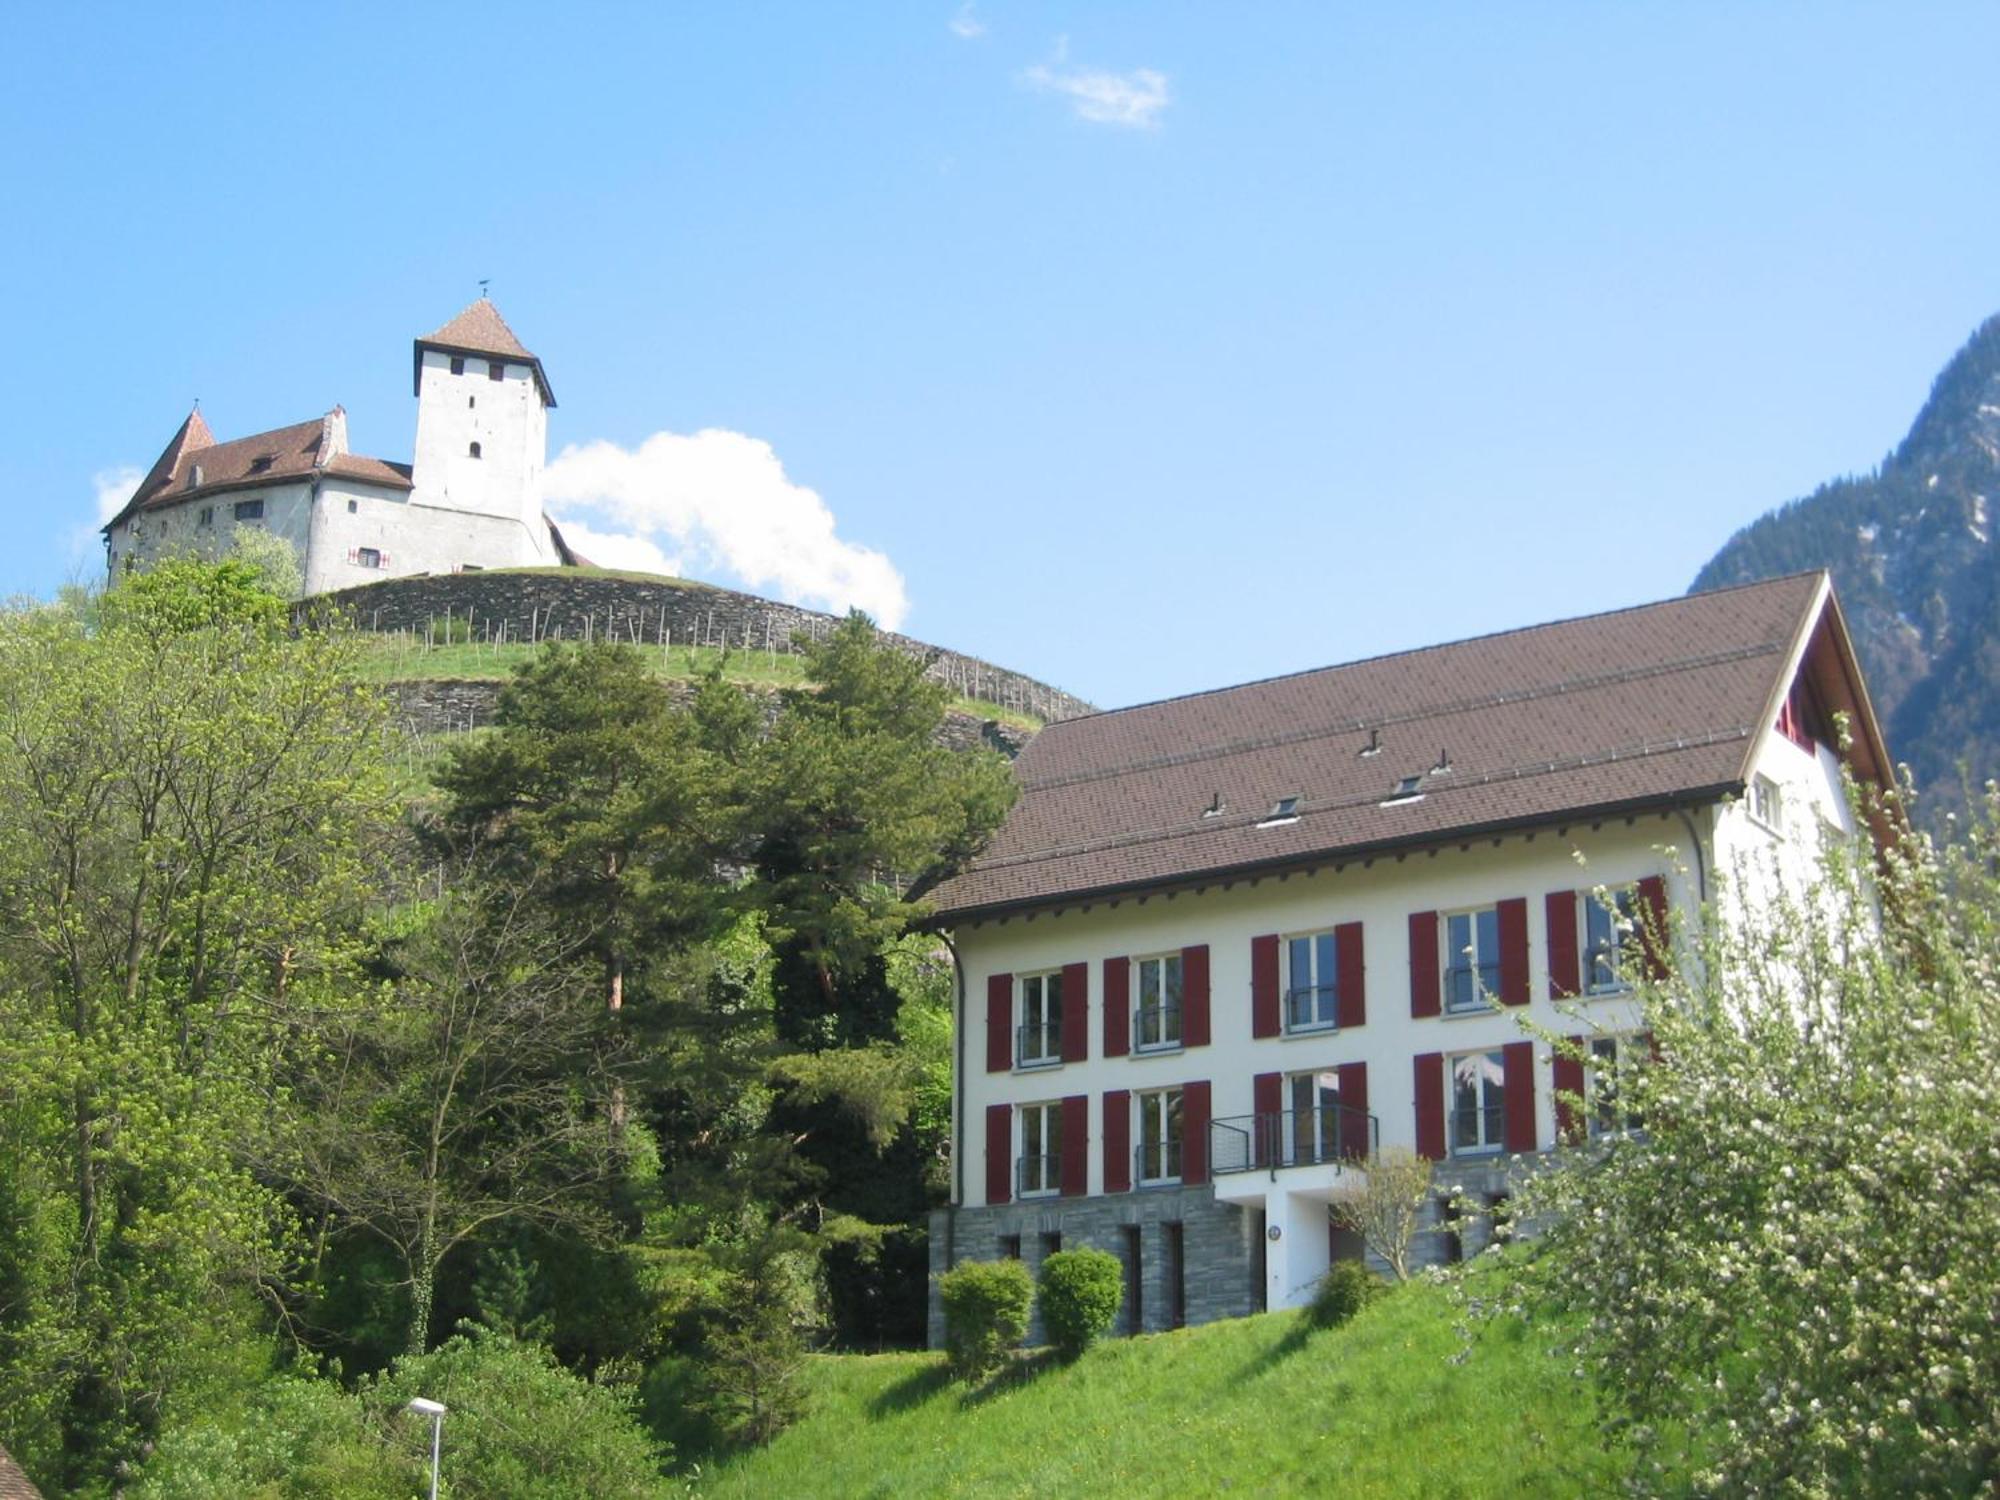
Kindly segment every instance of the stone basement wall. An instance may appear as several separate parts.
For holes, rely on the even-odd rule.
[[[349,614],[361,631],[426,633],[434,621],[469,620],[473,638],[531,642],[549,638],[585,640],[607,637],[634,642],[793,652],[837,627],[838,617],[710,586],[670,579],[650,579],[585,570],[525,571],[497,570],[393,579],[323,595],[301,602],[300,611],[333,610]],[[884,639],[928,664],[928,673],[962,696],[994,703],[1050,722],[1094,712],[1085,701],[1024,675],[886,631]]]
[[[504,681],[491,679],[427,679],[388,683],[383,690],[390,707],[390,720],[407,734],[420,737],[464,732],[491,724]],[[936,736],[939,743],[953,750],[996,749],[1012,760],[1035,732],[1022,727],[955,711],[948,713]],[[670,680],[662,685],[678,705],[693,697],[694,683]],[[752,685],[749,690],[760,695],[768,723],[778,711],[777,689],[764,690]]]
[[[1123,1226],[1136,1225],[1140,1230],[1143,1332],[1160,1332],[1172,1327],[1166,1224],[1182,1224],[1186,1323],[1190,1326],[1260,1311],[1261,1286],[1255,1284],[1254,1221],[1249,1210],[1215,1201],[1212,1186],[1144,1190],[1085,1198],[1046,1198],[1001,1205],[938,1210],[931,1215],[929,1230],[929,1347],[944,1347],[944,1322],[937,1281],[951,1267],[966,1260],[994,1261],[1002,1257],[1001,1238],[1019,1234],[1023,1264],[1039,1280],[1043,1233],[1061,1233],[1061,1249],[1097,1248],[1124,1259]],[[1033,1346],[1045,1341],[1037,1307],[1026,1341]],[[1122,1336],[1128,1326],[1122,1306],[1112,1332]]]

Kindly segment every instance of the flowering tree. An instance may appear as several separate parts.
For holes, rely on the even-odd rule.
[[[1569,1314],[1580,1332],[1572,1352],[1604,1396],[1611,1426],[1638,1452],[1641,1487],[1726,1495],[1983,1494],[2000,1462],[2000,1130],[2000,843],[1997,793],[1980,825],[1943,853],[1911,835],[1876,862],[1835,849],[1823,885],[1775,893],[1753,923],[1713,917],[1682,943],[1679,974],[1641,985],[1656,1060],[1619,1080],[1621,1103],[1646,1121],[1646,1131],[1575,1152],[1530,1187],[1527,1207],[1549,1223],[1520,1284],[1530,1303]]]

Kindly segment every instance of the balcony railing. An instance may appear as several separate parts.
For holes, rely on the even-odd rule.
[[[1023,1024],[1017,1027],[1017,1041],[1016,1058],[1018,1067],[1036,1067],[1052,1065],[1062,1061],[1060,1026],[1059,1022]]]
[[[1503,1103],[1468,1109],[1452,1109],[1448,1115],[1448,1141],[1451,1155],[1455,1157],[1497,1154],[1505,1149],[1505,1113]]]
[[[1060,1191],[1060,1156],[1052,1154],[1022,1156],[1016,1159],[1017,1197],[1027,1197],[1053,1194]]]
[[[1373,1114],[1340,1105],[1221,1118],[1210,1121],[1210,1170],[1215,1174],[1364,1160],[1374,1155],[1378,1144],[1378,1124]]]
[[[1178,1004],[1136,1008],[1133,1014],[1133,1046],[1135,1051],[1160,1050],[1182,1046],[1182,1012]]]
[[[1135,1181],[1141,1186],[1180,1182],[1182,1169],[1182,1143],[1176,1139],[1142,1144],[1134,1151],[1134,1167]]]
[[[1297,987],[1286,992],[1285,1029],[1290,1032],[1333,1030],[1337,1021],[1337,994],[1335,984]]]

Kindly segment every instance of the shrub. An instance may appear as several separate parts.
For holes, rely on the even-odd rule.
[[[1074,1359],[1112,1326],[1122,1301],[1122,1266],[1117,1257],[1100,1249],[1085,1248],[1055,1252],[1042,1262],[1037,1293],[1048,1338],[1062,1358]]]
[[[942,1276],[939,1286],[946,1325],[946,1345],[951,1369],[958,1378],[972,1381],[1000,1367],[1025,1334],[1034,1287],[1026,1268],[1016,1259],[996,1262],[966,1262]]]
[[[1383,1283],[1360,1260],[1341,1260],[1333,1263],[1317,1285],[1307,1311],[1308,1320],[1314,1327],[1331,1328],[1344,1325],[1385,1290]]]

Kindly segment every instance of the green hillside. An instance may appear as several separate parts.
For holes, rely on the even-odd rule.
[[[1277,1313],[1100,1345],[1074,1366],[1034,1365],[987,1391],[970,1392],[948,1381],[938,1355],[825,1356],[811,1364],[811,1413],[767,1448],[710,1468],[695,1493],[716,1497],[968,1495],[1326,1494],[1347,1497],[1595,1497],[1617,1491],[1624,1468],[1594,1433],[1592,1400],[1537,1332],[1511,1321],[1490,1325],[1461,1360],[1460,1311],[1444,1288],[1414,1284],[1381,1301],[1343,1330],[1314,1331],[1296,1313]]]

